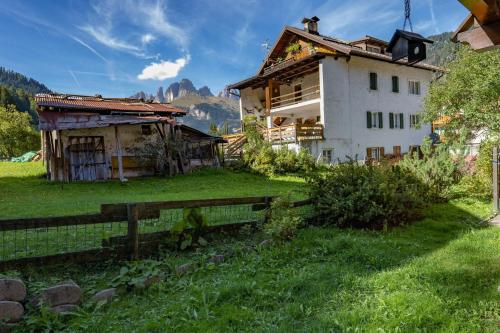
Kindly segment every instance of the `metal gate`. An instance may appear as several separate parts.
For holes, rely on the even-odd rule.
[[[70,179],[76,181],[92,181],[100,179],[107,179],[109,172],[105,157],[105,149],[103,136],[70,136],[69,153]]]

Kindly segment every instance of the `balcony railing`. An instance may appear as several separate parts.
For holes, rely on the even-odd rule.
[[[323,126],[320,124],[314,124],[310,125],[304,124],[299,125],[291,125],[283,126],[267,129],[264,133],[264,137],[269,141],[276,144],[295,143],[303,141],[314,140],[323,140]]]
[[[316,99],[320,97],[320,85],[315,85],[301,89],[296,91],[271,98],[271,109],[276,108],[297,104],[306,101]]]

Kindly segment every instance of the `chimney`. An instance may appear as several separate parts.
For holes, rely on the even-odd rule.
[[[318,35],[318,23],[316,23],[320,20],[318,17],[314,16],[311,18],[303,18],[302,22],[304,25],[304,31],[308,32],[309,33]]]

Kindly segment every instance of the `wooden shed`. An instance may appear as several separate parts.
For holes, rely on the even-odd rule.
[[[220,166],[220,161],[217,145],[224,139],[209,135],[187,126],[178,124],[176,118],[184,115],[185,111],[164,103],[145,102],[137,99],[105,98],[98,96],[62,95],[54,94],[38,94],[35,98],[41,134],[43,157],[46,164],[48,179],[55,181],[88,181],[112,179],[117,178],[123,181],[130,177],[149,176],[162,173],[170,174],[183,173],[200,166]]]

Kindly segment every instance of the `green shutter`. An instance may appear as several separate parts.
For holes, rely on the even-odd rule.
[[[379,120],[379,128],[383,128],[383,114],[382,112],[378,112]]]
[[[391,129],[395,128],[394,127],[394,113],[390,112],[392,113],[389,113],[389,124]]]
[[[403,113],[400,113],[400,128],[403,129],[404,127],[404,117]]]
[[[398,93],[399,91],[399,80],[398,76],[392,76],[392,92]]]
[[[369,75],[370,81],[370,89],[373,90],[377,90],[377,73],[372,72],[371,71]]]
[[[372,128],[372,124],[371,121],[372,117],[371,116],[371,112],[369,111],[367,111],[367,128]]]

